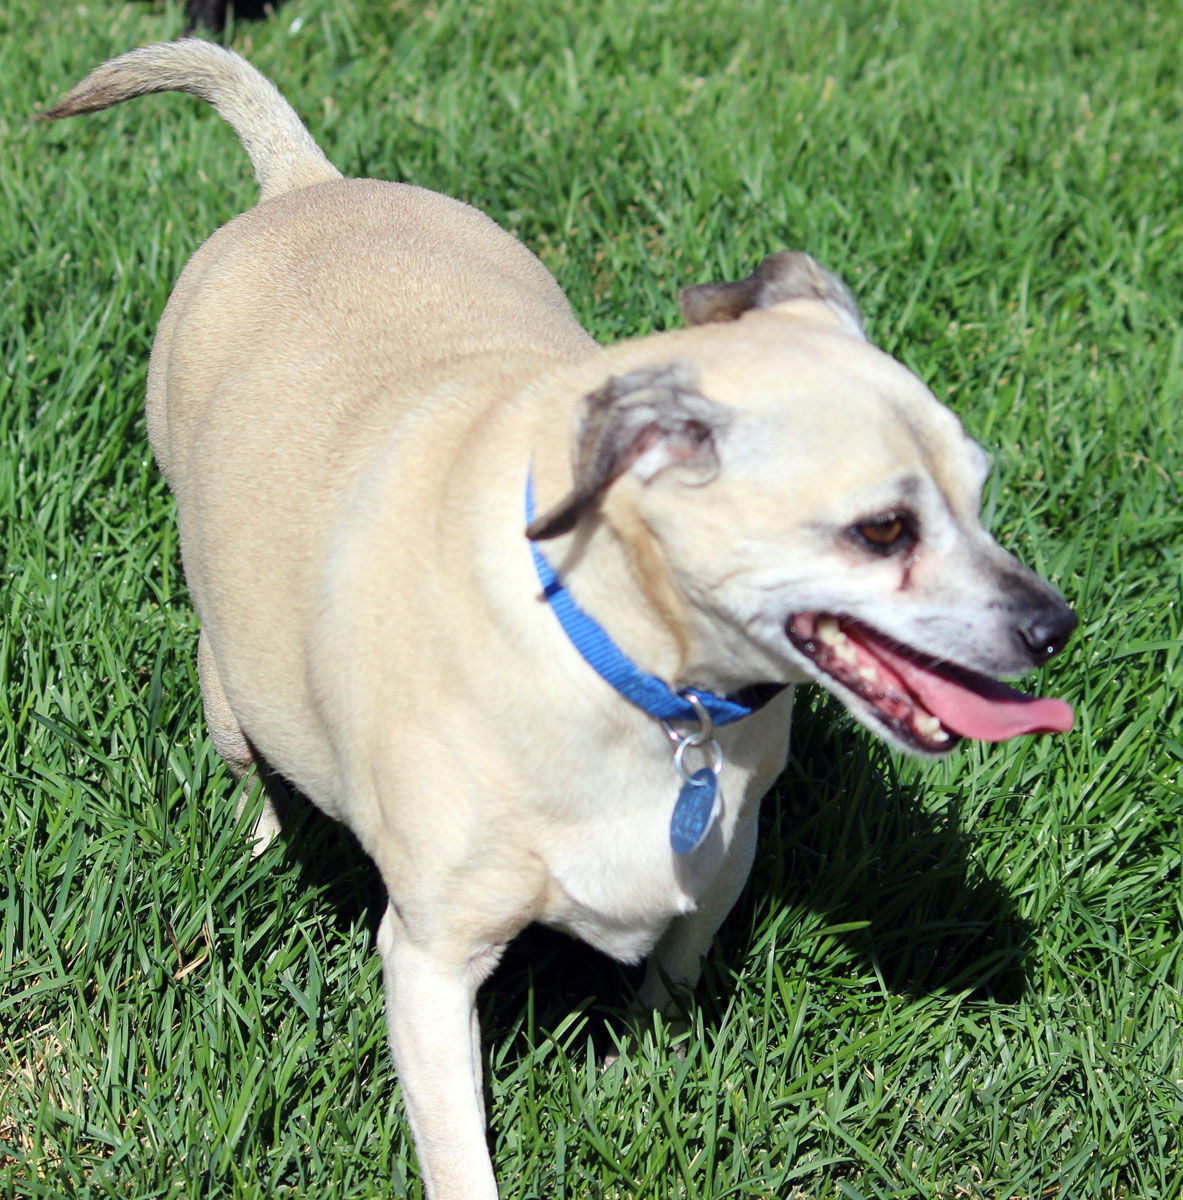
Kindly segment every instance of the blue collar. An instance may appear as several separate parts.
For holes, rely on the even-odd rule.
[[[579,608],[555,571],[535,543],[531,541],[531,551],[543,593],[568,637],[591,667],[626,699],[652,717],[667,721],[696,721],[696,713],[690,702],[661,679],[644,672],[620,650],[600,624]],[[721,696],[696,688],[692,689],[715,725],[725,725],[747,717],[760,708],[782,689],[780,685],[758,685],[731,696]],[[525,507],[527,525],[534,519],[535,509],[532,473],[526,478]]]

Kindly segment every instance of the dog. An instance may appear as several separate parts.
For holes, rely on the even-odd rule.
[[[498,1195],[486,1140],[475,994],[509,941],[531,921],[566,930],[621,961],[649,960],[640,1000],[659,1009],[699,975],[701,959],[750,872],[759,802],[786,764],[793,685],[820,683],[865,725],[904,753],[943,756],[963,737],[989,741],[1071,728],[1072,708],[995,682],[1041,665],[1065,646],[1077,617],[1057,592],[997,545],[978,520],[987,456],[915,375],[867,342],[856,304],[840,280],[803,252],[772,254],[747,279],[688,287],[679,298],[686,326],[604,348],[583,331],[553,276],[510,234],[467,204],[409,184],[342,178],[274,87],[237,55],[199,40],[133,50],[100,66],[44,117],[94,112],[141,94],[178,90],[206,99],[236,131],[258,174],[260,202],[213,234],[186,266],[162,316],[150,361],[146,414],[151,445],[176,499],[184,568],[201,625],[198,655],[205,716],[215,746],[239,777],[264,763],[353,831],[378,867],[389,897],[378,933],[390,1042],[427,1191],[432,1200],[487,1200]]]

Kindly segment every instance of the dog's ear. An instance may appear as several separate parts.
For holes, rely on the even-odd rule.
[[[729,423],[731,410],[704,397],[698,389],[696,373],[687,361],[676,360],[659,367],[641,368],[608,380],[585,399],[575,452],[573,489],[561,502],[531,522],[525,536],[537,542],[570,532],[583,514],[596,505],[609,485],[628,470],[647,482],[672,464],[691,468],[703,483],[709,481],[719,471],[715,439]]]
[[[824,304],[847,331],[865,340],[861,317],[852,295],[844,282],[804,252],[786,251],[767,256],[752,274],[742,280],[689,286],[681,291],[678,302],[687,325],[732,321],[751,309],[766,309],[792,300],[811,300]]]

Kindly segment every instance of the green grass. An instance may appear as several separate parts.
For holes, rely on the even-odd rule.
[[[948,398],[996,458],[986,511],[999,536],[1079,606],[1082,632],[1042,685],[1078,705],[1071,736],[965,750],[938,766],[899,761],[819,698],[801,710],[793,766],[768,804],[757,870],[710,959],[683,1060],[660,1028],[606,1072],[597,1063],[621,1033],[629,979],[587,950],[531,932],[484,994],[495,1164],[507,1198],[735,1197],[1174,1200],[1183,1193],[1183,916],[1180,758],[1183,331],[1183,11],[1171,4],[780,0],[376,3],[290,0],[271,23],[237,27],[231,41],[279,83],[344,172],[410,179],[480,204],[542,254],[595,334],[607,340],[674,324],[679,284],[747,272],[766,251],[798,245],[841,272],[861,297],[873,335]],[[0,11],[0,561],[0,1197],[422,1196],[384,1042],[371,869],[338,830],[316,819],[253,862],[234,818],[236,795],[201,726],[189,612],[168,498],[146,449],[141,403],[151,333],[172,281],[199,240],[255,198],[249,170],[228,129],[188,97],[149,98],[102,116],[39,128],[25,120],[103,57],[180,31],[177,8],[89,1]]]

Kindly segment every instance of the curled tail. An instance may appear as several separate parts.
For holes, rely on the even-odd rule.
[[[212,105],[232,127],[250,158],[260,186],[262,202],[307,185],[341,178],[340,172],[329,162],[279,91],[239,55],[202,39],[186,38],[171,42],[155,44],[123,54],[100,65],[40,118],[50,120],[104,109],[137,96],[170,91],[190,92]]]

